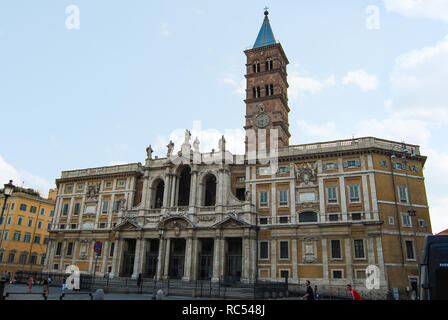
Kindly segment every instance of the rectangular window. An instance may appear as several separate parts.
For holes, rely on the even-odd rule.
[[[30,258],[30,264],[34,265],[35,264],[37,263],[37,256],[35,255],[31,255]]]
[[[330,186],[326,188],[327,190],[327,200],[329,204],[334,203],[338,203],[337,191],[337,187],[335,186]]]
[[[71,185],[67,185],[65,191],[66,189],[66,193],[71,193],[73,190],[73,186]]]
[[[102,213],[107,213],[108,209],[109,200],[104,200],[102,204]]]
[[[66,256],[72,256],[73,252],[73,243],[71,242],[69,242],[67,246]]]
[[[290,172],[290,168],[289,166],[285,166],[283,167],[279,167],[277,173],[278,174],[283,174],[288,173]]]
[[[332,270],[332,274],[334,279],[341,279],[342,277],[342,270]]]
[[[388,221],[389,219],[389,223],[390,225],[394,225],[394,218],[393,217],[389,217]]]
[[[45,208],[41,208],[40,215],[45,215]]]
[[[31,219],[30,217],[28,220],[28,227],[32,227],[33,221],[32,217]]]
[[[41,235],[36,235],[34,238],[34,239],[33,243],[38,244],[40,244],[41,237],[39,236]]]
[[[288,206],[288,190],[279,190],[279,205],[282,206]]]
[[[289,221],[289,217],[287,216],[282,216],[280,217],[279,218],[279,223],[284,224],[284,223],[288,223]]]
[[[412,225],[411,217],[408,215],[410,214],[402,213],[402,223],[403,227],[411,227]]]
[[[263,225],[268,224],[268,219],[266,218],[260,218],[259,223],[260,221],[260,225]]]
[[[4,233],[3,238],[3,240],[8,240],[9,231],[7,229]]]
[[[25,204],[20,204],[20,211],[26,211],[27,209],[27,205]]]
[[[20,239],[21,233],[19,232],[14,232],[13,240],[16,241],[20,241]]]
[[[31,235],[30,233],[26,233],[24,237],[24,242],[29,243],[30,243],[31,239]]]
[[[361,166],[360,160],[352,160],[348,161],[344,161],[343,163],[343,167],[346,168],[353,168],[360,167],[360,164]]]
[[[402,170],[406,170],[406,165],[403,163],[393,162],[393,168],[395,169]]]
[[[287,241],[280,241],[280,259],[289,259],[289,242]]]
[[[338,163],[336,162],[330,162],[328,163],[323,163],[322,165],[322,169],[325,170],[333,170],[338,169]]]
[[[413,260],[415,259],[414,255],[413,242],[409,240],[406,240],[405,243],[406,247],[407,259],[409,260]]]
[[[237,177],[236,180],[238,182],[245,182],[245,177]]]
[[[12,223],[12,216],[8,216],[7,223],[8,225]]]
[[[124,180],[120,180],[119,182],[118,180],[118,187],[120,188],[124,188],[125,186],[125,181]]]
[[[350,185],[348,186],[349,190],[349,198],[350,202],[359,202],[360,200],[359,189],[359,185],[357,184],[353,184],[355,185]]]
[[[79,184],[78,183],[77,188],[78,191],[82,191],[84,187],[84,185],[83,184]]]
[[[354,248],[355,258],[359,259],[363,259],[365,258],[364,247],[364,241],[361,239],[358,239],[354,240]]]
[[[31,206],[30,209],[30,213],[36,213],[37,209],[37,207],[35,206]]]
[[[37,228],[40,229],[42,228],[42,220],[38,220],[38,223]]]
[[[21,226],[22,225],[23,217],[21,216],[18,217],[17,225]]]
[[[76,223],[72,223],[71,225],[70,223],[70,228],[72,229],[76,229],[77,228],[77,224]]]
[[[421,227],[426,227],[427,225],[427,224],[425,220],[418,220],[418,226]]]
[[[66,226],[65,224],[60,224],[59,229],[64,230]]]
[[[112,207],[113,212],[117,212],[118,210],[118,205],[119,199],[115,200],[114,199],[113,205],[113,209]]]
[[[383,167],[387,168],[388,166],[388,161],[382,160],[380,160],[380,166]]]
[[[58,242],[57,245],[56,251],[55,254],[56,256],[60,256],[61,254],[62,246],[62,242]]]
[[[43,265],[45,264],[45,260],[46,256],[47,255],[43,254],[41,256],[40,264]]]
[[[259,207],[269,207],[268,194],[270,193],[267,191],[260,191],[259,194]]]
[[[65,203],[63,206],[63,211],[62,213],[64,216],[68,214],[69,204],[70,203]]]
[[[267,241],[261,241],[260,244],[260,254],[259,258],[262,259],[268,259],[269,257],[269,242]]]
[[[112,257],[113,257],[114,253],[114,250],[115,244],[116,243],[112,242],[110,247],[109,256]]]
[[[99,228],[102,229],[106,228],[106,223],[99,223]]]
[[[76,204],[75,202],[74,209],[74,215],[79,215],[80,211],[80,206],[81,204],[77,202]]]
[[[362,217],[361,213],[353,213],[351,214],[352,220],[361,220],[362,218]]]
[[[334,259],[340,259],[342,258],[341,253],[341,245],[340,240],[331,240],[331,257]]]
[[[340,220],[338,218],[338,214],[329,214],[329,221],[336,221]]]
[[[289,278],[289,270],[280,270],[280,277],[283,278]]]
[[[407,203],[408,199],[407,194],[407,188],[404,186],[400,185],[398,186],[399,192],[399,196],[400,202],[402,202]]]
[[[8,262],[10,263],[14,263],[15,261],[15,253],[10,253],[8,257]]]
[[[47,231],[50,231],[51,229],[51,222],[48,222],[47,227]]]
[[[22,264],[26,264],[27,259],[27,255],[28,254],[24,253],[20,255],[19,259],[19,263]]]
[[[11,204],[10,210],[14,210],[15,204],[14,202],[12,203]]]
[[[54,215],[54,210],[50,210],[50,217],[53,217]]]
[[[44,237],[43,245],[44,243],[44,245],[48,245],[49,241],[49,238],[48,237]]]

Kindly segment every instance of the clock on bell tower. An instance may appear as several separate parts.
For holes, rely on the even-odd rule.
[[[246,104],[246,124],[244,128],[246,131],[246,153],[248,148],[248,142],[249,130],[254,130],[256,138],[256,148],[258,151],[259,145],[259,130],[265,130],[266,134],[266,147],[269,151],[270,145],[270,137],[273,129],[277,129],[278,135],[278,147],[284,147],[289,145],[289,140],[290,136],[289,129],[288,114],[290,110],[288,106],[287,89],[288,88],[286,68],[289,62],[280,43],[276,42],[272,31],[268,17],[268,11],[264,10],[265,17],[257,38],[253,48],[245,51],[247,59],[246,68],[246,99],[244,100]]]

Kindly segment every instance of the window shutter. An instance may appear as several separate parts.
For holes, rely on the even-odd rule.
[[[346,168],[348,167],[348,161],[344,161],[343,163],[343,167]]]
[[[334,168],[337,169],[338,169],[338,164],[336,161],[334,164]]]
[[[355,160],[355,166],[359,167],[360,165],[360,160]]]

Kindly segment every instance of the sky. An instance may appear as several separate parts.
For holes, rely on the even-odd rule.
[[[245,50],[253,46],[264,17],[264,7],[269,6],[269,17],[275,38],[281,43],[290,62],[288,68],[291,145],[368,136],[420,145],[422,154],[428,156],[424,172],[433,233],[448,228],[448,195],[445,191],[448,178],[448,152],[445,148],[448,135],[448,0],[334,0],[168,1],[132,0],[128,1],[48,0],[44,1],[4,0],[0,2],[0,156],[0,186],[13,178],[15,184],[34,188],[46,195],[62,171],[144,161],[148,144],[155,150],[154,155],[165,157],[168,140],[174,140],[176,151],[180,146],[186,129],[192,130],[192,138],[199,137],[201,153],[217,149],[220,136],[224,133],[229,151],[244,154],[244,130]]]

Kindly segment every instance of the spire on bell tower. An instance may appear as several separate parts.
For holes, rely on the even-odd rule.
[[[278,147],[283,147],[288,146],[290,137],[288,116],[289,112],[287,92],[288,85],[286,68],[289,62],[280,43],[275,40],[268,16],[269,15],[268,8],[265,8],[264,15],[264,19],[253,48],[244,51],[247,57],[246,70],[246,99],[244,100],[246,104],[246,124],[244,128],[249,136],[250,132],[255,132],[257,143],[257,151],[259,146],[258,141],[258,133],[262,135],[266,134],[266,148],[270,149],[270,133],[273,129],[277,130],[278,136],[274,133],[271,135],[278,138]],[[246,152],[248,141],[246,138]]]

